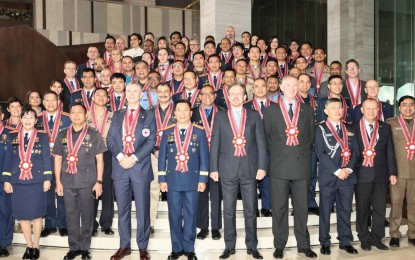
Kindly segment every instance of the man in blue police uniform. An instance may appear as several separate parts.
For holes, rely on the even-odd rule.
[[[49,145],[50,149],[53,149],[54,142],[59,131],[69,126],[71,122],[68,113],[59,111],[58,106],[59,108],[58,101],[59,99],[56,93],[52,91],[46,91],[43,96],[43,105],[45,110],[40,118],[39,116],[35,127],[39,130],[43,130],[49,135]],[[60,236],[64,236],[68,235],[64,202],[64,198],[61,196],[57,196],[55,191],[56,183],[55,177],[53,172],[52,177],[51,188],[47,193],[47,204],[45,222],[45,226],[41,233],[41,237],[46,237],[55,232],[59,229]],[[51,156],[52,171],[54,171],[54,158]]]
[[[85,68],[82,73],[82,77],[81,80],[83,83],[84,87],[73,92],[72,91],[70,102],[70,107],[71,107],[76,103],[82,103],[86,108],[88,112],[91,108],[92,104],[92,99],[93,93],[95,89],[95,72],[93,69],[89,68]]]
[[[191,105],[189,101],[185,100],[178,100],[175,105],[175,116],[178,123],[173,127],[168,128],[163,134],[160,145],[158,169],[160,188],[161,192],[167,192],[169,213],[170,232],[172,243],[172,252],[167,259],[178,259],[182,254],[186,255],[189,260],[197,260],[194,250],[194,245],[196,237],[196,228],[199,199],[199,193],[204,191],[208,180],[209,158],[209,150],[206,135],[202,128],[196,125],[192,125],[190,121],[191,115]]]
[[[142,95],[142,91],[141,86],[137,83],[129,83],[126,87],[126,96],[128,107],[114,113],[112,122],[106,139],[108,148],[113,156],[112,161],[113,170],[111,175],[114,182],[114,193],[117,201],[119,222],[118,227],[120,238],[120,247],[117,251],[110,259],[115,260],[121,259],[125,256],[131,254],[131,210],[132,194],[134,195],[136,208],[137,232],[136,240],[140,251],[140,260],[147,260],[150,258],[147,249],[150,233],[150,184],[153,179],[153,173],[151,165],[151,153],[155,146],[156,142],[156,123],[154,114],[141,108],[139,103]]]
[[[359,156],[359,149],[356,137],[353,130],[353,127],[342,122],[343,110],[340,99],[332,98],[327,101],[324,110],[328,117],[326,121],[317,126],[314,144],[315,150],[320,162],[319,168],[320,201],[319,228],[319,239],[321,246],[320,254],[331,255],[330,244],[330,220],[331,210],[336,202],[337,222],[337,228],[339,244],[339,248],[350,254],[358,254],[357,250],[350,244],[353,239],[350,222],[352,206],[354,185],[357,181],[355,172]]]
[[[11,245],[13,237],[13,224],[12,219],[11,204],[10,195],[5,192],[3,188],[3,181],[1,181],[0,196],[0,253],[0,257],[9,257],[9,252],[7,247]],[[12,129],[3,125],[4,124],[0,121],[0,173],[2,173],[5,161],[6,149],[7,141],[9,134]],[[0,118],[1,120],[3,113],[0,107]]]

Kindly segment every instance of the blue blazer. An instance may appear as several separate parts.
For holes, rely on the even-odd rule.
[[[123,130],[123,124],[124,116],[127,110],[128,109],[124,109],[114,112],[112,122],[106,140],[108,148],[113,156],[112,161],[112,180],[120,180],[122,176],[125,172],[130,172],[133,181],[139,183],[146,183],[151,182],[154,178],[151,163],[151,153],[156,143],[156,123],[154,114],[141,108],[140,114],[134,134],[135,138],[134,147],[135,151],[134,154],[138,160],[134,167],[126,170],[121,167],[116,157],[118,154],[123,153],[123,144],[122,140]],[[144,134],[145,131],[149,131],[149,135]]]
[[[59,124],[59,127],[58,132],[63,129],[68,127],[71,123],[71,121],[68,113],[64,112],[62,112],[61,116],[61,120]],[[43,119],[43,115],[41,115],[37,118],[37,122],[35,126],[36,129],[39,130],[45,131]],[[51,132],[54,129],[50,129]],[[48,123],[47,121],[46,123]]]
[[[384,121],[385,123],[387,119],[394,117],[394,110],[393,106],[386,102],[381,101],[382,107],[382,111],[384,119]],[[361,111],[362,104],[360,104],[354,108],[353,113],[353,120],[354,122],[359,121],[362,117],[363,115]]]
[[[209,149],[205,131],[198,126],[194,126],[190,143],[187,152],[190,158],[187,164],[188,168],[188,172],[182,172],[176,171],[176,167],[177,163],[175,157],[177,153],[176,142],[174,135],[175,124],[164,131],[161,142],[158,161],[159,177],[159,182],[168,182],[168,190],[181,191],[196,191],[199,182],[208,183],[209,159]],[[184,142],[184,137],[181,137],[181,142]]]
[[[72,92],[70,100],[70,107],[72,107],[73,106],[75,102],[83,102],[82,94],[83,88],[77,90],[73,92]],[[87,98],[88,104],[91,106],[93,102],[92,103],[92,99],[93,93],[91,93],[90,98]]]
[[[352,126],[346,124],[348,139],[348,145],[351,152],[350,160],[348,164],[345,168],[349,168],[353,170],[353,172],[346,180],[341,180],[333,173],[340,168],[341,168],[342,162],[341,154],[342,150],[339,145],[333,154],[327,144],[331,146],[336,145],[337,141],[324,122],[316,126],[316,130],[314,146],[317,155],[320,162],[319,167],[319,185],[322,186],[335,187],[353,185],[357,183],[356,174],[356,168],[360,154],[359,145],[358,147],[357,139]]]
[[[20,180],[20,168],[19,170],[20,158],[18,149],[19,147],[19,142],[24,140],[18,140],[18,131],[12,131],[9,135],[6,151],[6,157],[5,159],[8,163],[4,165],[3,172],[3,181],[12,183],[27,184],[40,183],[46,180],[52,180],[52,174],[50,154],[49,144],[49,140],[48,135],[44,132],[38,131],[32,151],[31,156],[31,161],[33,165],[31,172],[34,179],[28,180]]]
[[[0,173],[4,172],[3,171],[7,149],[7,148],[9,133],[14,130],[5,126],[3,130],[0,134]],[[3,190],[1,186],[0,188]]]

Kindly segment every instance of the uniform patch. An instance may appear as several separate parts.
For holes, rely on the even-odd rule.
[[[145,137],[148,137],[150,134],[150,130],[148,128],[144,128],[142,131],[142,135]]]

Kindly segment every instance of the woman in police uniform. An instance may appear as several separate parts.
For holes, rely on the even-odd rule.
[[[42,218],[46,213],[46,193],[50,188],[52,176],[48,136],[45,132],[37,131],[34,126],[37,120],[36,111],[31,108],[24,110],[21,116],[22,128],[10,133],[7,146],[5,163],[3,171],[4,191],[11,194],[12,214],[14,218],[20,221],[22,230],[27,244],[28,245],[22,259],[39,259],[39,243],[42,226]],[[31,225],[33,225],[33,230],[34,236],[32,240]]]

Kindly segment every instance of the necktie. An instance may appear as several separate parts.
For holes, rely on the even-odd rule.
[[[115,101],[116,105],[116,109],[118,109],[120,104],[121,96],[117,96]]]
[[[181,135],[181,136],[185,136],[186,129],[180,129]]]
[[[227,56],[228,55],[224,53],[223,55],[226,62]]]
[[[72,90],[75,90],[75,86],[73,82],[74,81],[70,81],[70,83]]]
[[[129,118],[129,125],[131,126],[133,121],[135,109],[130,109]]]
[[[49,121],[48,120],[49,131],[52,132],[53,131],[54,123],[53,119],[53,115],[51,115]]]
[[[87,98],[89,102],[90,99],[90,91],[87,91]]]
[[[241,117],[241,111],[235,111],[236,115],[236,118],[235,119],[237,128],[240,129]]]
[[[205,111],[206,117],[208,117],[210,113],[210,109],[204,109]]]
[[[24,143],[26,147],[29,141],[28,133],[25,133],[24,142]]]
[[[340,125],[336,125],[336,129],[337,133],[338,134],[341,139],[342,137],[342,133],[341,132]]]
[[[291,121],[293,117],[293,109],[292,108],[293,104],[291,102],[289,105],[288,115],[289,114]]]
[[[217,76],[214,76],[213,79],[215,87],[214,85],[215,88],[217,84]]]
[[[280,68],[282,72],[284,69],[284,65],[282,64],[280,64]]]
[[[264,58],[262,55],[260,58],[260,62],[262,65]]]
[[[374,129],[374,128],[373,124],[369,124],[369,142],[371,140]]]
[[[260,108],[261,112],[264,112],[265,108],[266,108],[263,101],[260,101]]]
[[[190,101],[191,101],[191,97],[192,93],[190,92],[188,92],[188,95],[187,100]]]

